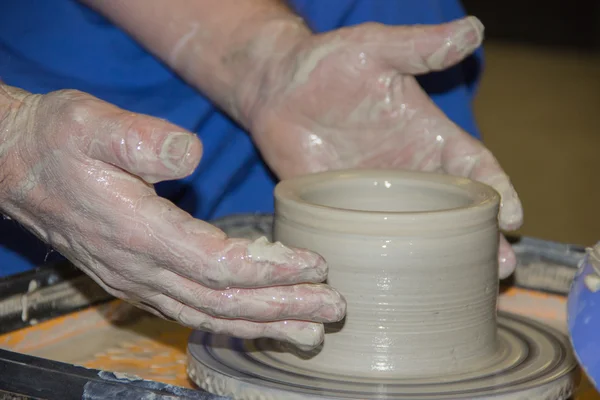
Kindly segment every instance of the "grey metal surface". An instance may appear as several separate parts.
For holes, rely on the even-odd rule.
[[[564,295],[568,294],[579,265],[585,256],[585,247],[575,245],[558,243],[527,237],[521,237],[513,246],[519,262],[513,278],[515,285],[530,289],[551,292]]]

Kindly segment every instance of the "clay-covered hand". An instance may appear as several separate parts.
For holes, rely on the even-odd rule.
[[[471,178],[492,185],[501,195],[500,227],[506,230],[514,230],[522,224],[522,208],[518,197],[508,177],[490,151],[455,124],[437,107],[417,82],[415,75],[441,70],[458,63],[481,45],[484,27],[475,17],[469,17],[449,23],[433,26],[387,26],[369,23],[318,35],[302,35],[290,50],[275,52],[278,56],[263,80],[262,94],[253,101],[243,103],[253,136],[270,166],[283,178],[309,172],[333,169],[358,168],[399,168],[427,171],[437,171]],[[508,276],[516,265],[515,255],[503,237],[500,246],[500,277]]]
[[[338,321],[345,315],[345,302],[337,292],[321,283],[326,277],[327,265],[321,257],[305,250],[288,248],[278,243],[269,243],[265,238],[254,241],[228,238],[222,231],[207,223],[196,219],[156,194],[152,182],[186,177],[196,168],[203,148],[197,137],[161,120],[127,112],[84,93],[69,91],[54,92],[46,95],[34,95],[5,86],[0,88],[0,158],[2,162],[0,172],[1,211],[26,227],[83,270],[111,294],[127,300],[153,313],[191,327],[247,338],[270,337],[309,347],[318,345],[324,336],[322,322]]]

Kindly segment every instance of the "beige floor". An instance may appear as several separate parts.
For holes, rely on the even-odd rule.
[[[520,233],[551,240],[588,245],[600,240],[600,122],[600,55],[591,56],[574,52],[550,50],[488,42],[486,46],[486,70],[476,105],[477,117],[487,145],[496,155],[511,177],[521,197],[525,211],[525,223]]]

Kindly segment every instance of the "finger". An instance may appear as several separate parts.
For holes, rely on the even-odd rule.
[[[517,264],[517,260],[516,255],[512,247],[503,235],[500,235],[499,254],[499,278],[502,279],[508,278],[515,270]]]
[[[149,196],[140,200],[136,205],[136,217],[141,221],[146,221],[145,225],[153,239],[153,248],[148,248],[146,235],[133,242],[129,241],[130,248],[151,253],[159,267],[166,269],[212,289],[239,288],[252,288],[288,285],[302,283],[319,283],[326,279],[328,268],[327,264],[321,256],[304,249],[290,248],[278,242],[271,243],[264,236],[254,241],[228,238],[222,231],[206,222],[193,218],[166,200],[155,196]]]
[[[523,223],[523,211],[521,202],[516,191],[505,173],[493,173],[486,171],[485,164],[488,160],[482,160],[480,168],[474,168],[472,175],[472,179],[478,180],[489,185],[495,189],[500,193],[501,197],[500,215],[499,216],[500,228],[506,231],[514,231],[521,227]],[[485,157],[493,158],[487,149]]]
[[[511,231],[519,228],[523,221],[523,212],[520,200],[510,180],[490,151],[479,142],[463,133],[462,135],[449,138],[443,150],[442,165],[448,173],[465,177],[482,182],[492,187],[500,194],[501,198],[499,221],[501,229]]]
[[[289,248],[278,242],[273,243],[262,237],[254,241],[243,239],[234,239],[212,234],[201,234],[202,226],[207,224],[197,220],[190,220],[183,228],[183,235],[194,235],[193,246],[194,257],[188,259],[198,261],[192,266],[181,265],[178,269],[173,271],[213,289],[238,288],[252,288],[322,282],[327,278],[328,266],[324,259],[319,255],[304,249]],[[183,243],[190,243],[190,237],[188,236]]]
[[[308,284],[270,287],[259,289],[236,289],[214,290],[205,287],[165,270],[157,276],[152,284],[154,288],[185,304],[210,315],[221,318],[240,318],[260,322],[267,322],[291,319],[318,322],[338,322],[345,316],[346,304],[342,296],[337,291],[326,285],[320,284]]]
[[[154,183],[164,180],[180,179],[187,176],[193,172],[199,163],[202,153],[202,146],[200,140],[194,135],[174,125],[159,119],[139,114],[130,113],[97,99],[91,110],[86,110],[85,129],[90,138],[84,150],[91,158],[111,164],[127,171],[143,179],[149,183]]]
[[[324,339],[324,328],[322,324],[310,322],[299,321],[256,322],[237,319],[222,319],[213,317],[185,305],[165,295],[157,295],[145,301],[147,309],[153,307],[162,315],[192,329],[197,329],[244,339],[254,339],[263,337],[292,343],[301,349],[312,349],[320,345]]]
[[[213,276],[212,282],[213,288],[225,288],[229,287],[244,288],[250,288],[285,285],[301,283],[317,283],[322,282],[327,278],[328,266],[324,259],[319,255],[304,249],[290,248],[279,242],[269,242],[264,236],[254,241],[243,239],[228,239],[206,244],[207,262],[208,267],[206,276]]]
[[[500,194],[501,198],[499,221],[501,229],[508,231],[517,230],[523,224],[523,209],[519,198],[509,178],[493,155],[481,142],[467,133],[454,123],[429,99],[421,88],[417,86],[416,93],[410,93],[421,96],[426,100],[420,105],[418,113],[411,120],[412,128],[423,133],[419,137],[427,142],[420,143],[415,155],[429,149],[425,154],[432,151],[435,155],[436,163],[445,172],[452,175],[466,177],[486,184],[492,187]]]
[[[444,117],[439,122],[436,127],[443,144],[441,160],[442,168],[449,174],[466,177],[486,184],[492,187],[500,194],[501,198],[499,221],[501,229],[511,231],[519,228],[523,221],[523,212],[520,200],[510,180],[490,151],[483,146],[481,142],[469,135]]]
[[[324,339],[324,328],[322,324],[313,322],[296,320],[268,322],[256,322],[239,319],[219,319],[185,305],[168,296],[161,294],[157,294],[150,296],[143,296],[137,299],[131,299],[129,295],[105,283],[94,271],[85,270],[102,288],[112,295],[131,302],[137,307],[166,320],[177,322],[188,327],[244,339],[253,339],[264,337],[291,343],[303,350],[310,350],[320,345]]]
[[[377,56],[384,60],[400,72],[413,75],[442,70],[458,63],[473,52],[481,45],[483,38],[484,26],[476,17],[471,16],[440,25],[418,25],[406,27],[382,26],[373,39],[376,43]]]

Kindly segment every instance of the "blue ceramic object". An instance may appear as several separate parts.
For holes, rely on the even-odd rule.
[[[582,261],[571,288],[567,304],[568,327],[575,354],[581,366],[594,386],[598,391],[600,380],[600,242],[592,249],[588,249],[586,256]]]

